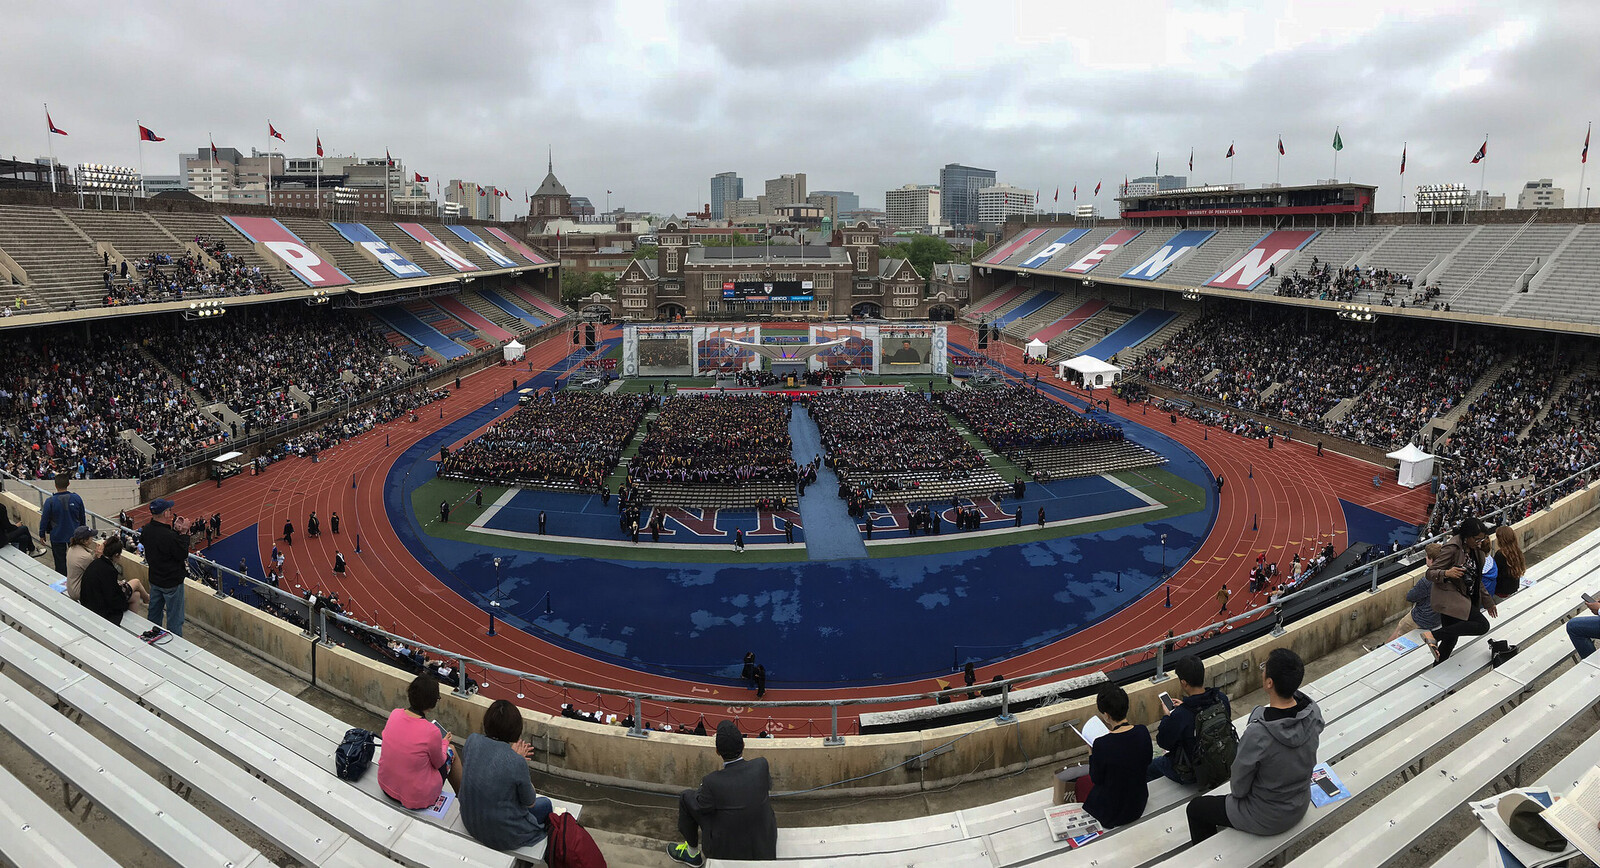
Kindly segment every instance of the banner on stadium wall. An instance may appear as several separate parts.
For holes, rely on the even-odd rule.
[[[695,327],[694,332],[693,374],[698,377],[703,374],[720,373],[732,374],[742,370],[760,370],[760,358],[753,349],[734,344],[729,341],[760,342],[761,329],[759,325],[723,325]]]
[[[383,267],[393,275],[400,278],[411,278],[429,276],[423,268],[407,259],[392,248],[369,228],[359,223],[334,223],[329,224],[344,238],[355,246],[366,250],[374,256]]]
[[[629,325],[624,328],[622,350],[622,370],[624,376],[669,376],[688,377],[694,374],[691,351],[695,336],[695,327],[680,325]]]
[[[433,253],[458,272],[474,272],[480,270],[479,267],[455,252],[423,226],[417,223],[395,223],[394,225]]]
[[[1044,265],[1055,255],[1089,233],[1089,229],[1073,229],[1061,235],[1055,240],[1027,259],[1020,263],[1021,268],[1037,268]]]
[[[493,236],[498,239],[514,252],[520,255],[533,264],[546,264],[550,261],[542,257],[522,242],[503,230],[493,227],[487,227],[486,231]]]
[[[476,248],[496,264],[504,268],[515,267],[517,263],[495,250],[469,229],[462,226],[452,224],[445,227],[462,240]]]
[[[1185,230],[1179,232],[1161,246],[1142,262],[1122,274],[1123,278],[1152,281],[1161,275],[1179,259],[1204,243],[1216,234],[1214,230]]]
[[[1114,232],[1093,249],[1063,270],[1069,273],[1086,273],[1094,269],[1106,258],[1122,246],[1127,244],[1144,232],[1140,229],[1122,229]]]
[[[1039,238],[1048,230],[1044,229],[1035,229],[1022,233],[1011,241],[1003,243],[995,250],[984,256],[981,262],[985,264],[1000,264],[1008,257]]]
[[[226,221],[253,243],[261,244],[288,266],[291,271],[300,281],[313,288],[323,288],[350,284],[354,282],[331,262],[324,262],[305,242],[274,218],[250,217],[223,217]]]
[[[811,357],[807,367],[812,370],[834,369],[878,373],[877,327],[868,325],[812,325],[809,330],[811,343],[816,344],[844,341],[841,345],[823,350]]]
[[[1280,230],[1266,234],[1240,258],[1219,272],[1203,286],[1248,291],[1266,279],[1277,264],[1294,252],[1301,249],[1320,233],[1316,230]]]

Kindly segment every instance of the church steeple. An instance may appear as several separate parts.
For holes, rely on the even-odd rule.
[[[553,175],[553,146],[550,146],[547,155],[547,174]]]

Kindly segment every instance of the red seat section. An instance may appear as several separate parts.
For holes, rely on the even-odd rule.
[[[968,312],[967,316],[984,315],[990,313],[1010,303],[1027,290],[1023,288],[1014,287],[992,297],[975,310]]]
[[[531,305],[539,311],[549,315],[554,321],[564,318],[569,314],[548,301],[541,298],[535,293],[519,285],[513,285],[510,290],[518,299]]]
[[[481,338],[461,321],[437,307],[429,301],[414,301],[402,305],[404,310],[455,343],[476,350],[490,349],[491,344]]]
[[[1102,299],[1093,299],[1081,305],[1066,315],[1035,333],[1032,337],[1047,343],[1082,324],[1107,306],[1107,302]]]
[[[442,297],[433,299],[433,303],[471,328],[480,331],[496,341],[508,341],[514,338],[512,334],[471,309],[454,297]]]

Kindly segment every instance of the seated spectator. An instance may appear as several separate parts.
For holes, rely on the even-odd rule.
[[[115,624],[120,624],[123,614],[128,611],[133,594],[131,588],[120,579],[118,562],[124,547],[120,537],[111,537],[105,541],[98,556],[93,559],[84,572],[79,600],[85,607]]]
[[[523,721],[520,711],[509,700],[494,701],[483,715],[483,732],[470,734],[465,743],[460,798],[462,824],[472,836],[487,846],[501,850],[515,849],[536,843],[545,837],[552,802],[547,798],[538,796],[531,781],[527,759],[533,748],[522,739]]]
[[[9,509],[0,506],[0,545],[11,545],[32,556],[41,556],[48,552],[47,548],[35,544],[29,528],[24,524],[12,522]]]
[[[82,577],[85,571],[98,555],[100,544],[96,541],[93,529],[86,525],[80,525],[72,533],[66,555],[66,582],[68,596],[75,600],[80,599]]]
[[[743,756],[745,738],[733,721],[724,720],[716,728],[715,749],[724,762],[722,768],[706,775],[698,789],[682,791],[679,802],[679,831],[685,842],[668,847],[668,855],[675,861],[692,866],[703,866],[707,857],[731,860],[776,860],[777,831],[776,818],[770,803],[771,776],[766,758],[746,760]]]
[[[384,793],[408,809],[417,810],[431,807],[437,802],[446,781],[459,794],[462,780],[462,764],[450,742],[450,734],[438,723],[428,720],[426,715],[436,707],[439,697],[439,685],[431,673],[424,673],[412,679],[407,692],[408,708],[392,710],[382,733],[383,754],[379,766],[378,782]]]
[[[1600,606],[1600,602],[1583,601],[1583,606],[1590,612],[1591,616],[1570,618],[1566,624],[1566,631],[1580,660],[1585,659],[1595,651],[1596,640],[1600,640],[1600,616]]]
[[[1144,725],[1128,723],[1129,699],[1124,690],[1113,684],[1101,688],[1097,698],[1097,715],[1109,731],[1096,739],[1092,745],[1089,766],[1091,788],[1084,801],[1084,809],[1108,829],[1131,823],[1143,814],[1149,796],[1144,773],[1150,764],[1152,752],[1150,734]]]
[[[1431,646],[1435,643],[1434,631],[1440,627],[1441,622],[1437,613],[1431,607],[1432,583],[1424,574],[1405,595],[1406,601],[1412,604],[1410,609],[1398,622],[1388,641],[1392,642],[1413,630],[1421,630],[1423,641]],[[1428,563],[1438,557],[1442,547],[1439,543],[1432,543],[1427,546]]]
[[[1214,745],[1210,746],[1223,763],[1230,766],[1236,752],[1237,738],[1231,734],[1233,727],[1230,701],[1222,690],[1205,686],[1205,670],[1202,661],[1192,654],[1176,660],[1173,669],[1178,685],[1177,705],[1169,711],[1163,705],[1163,715],[1157,729],[1155,743],[1167,753],[1153,759],[1147,770],[1146,779],[1152,781],[1164,776],[1182,785],[1193,786],[1200,782],[1197,773],[1202,762],[1202,745],[1196,722],[1204,715],[1209,725],[1215,728],[1218,724],[1211,719],[1220,713],[1222,725],[1227,726],[1228,732],[1219,734],[1227,741],[1226,746]],[[1225,772],[1208,771],[1206,783],[1215,786]]]
[[[1190,800],[1186,812],[1193,844],[1213,836],[1220,827],[1230,827],[1255,835],[1276,835],[1293,827],[1305,814],[1310,804],[1310,779],[1324,722],[1319,706],[1299,690],[1304,676],[1304,664],[1295,652],[1286,648],[1274,649],[1262,665],[1263,681],[1269,704],[1253,710],[1240,741],[1233,766],[1229,794],[1221,796],[1202,795]]]

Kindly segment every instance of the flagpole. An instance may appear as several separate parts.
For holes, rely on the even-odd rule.
[[[320,140],[320,133],[319,129],[314,128],[314,134],[317,147],[316,203],[318,217],[322,216],[322,199],[320,193],[320,179],[322,172],[322,158]]]
[[[140,185],[139,190],[140,194],[140,198],[144,198],[145,194],[144,179],[142,160],[142,146],[144,141],[144,137],[142,123],[136,119],[136,123],[140,128],[138,150],[138,165],[140,180]]]
[[[1400,210],[1403,214],[1405,205],[1404,181],[1405,155],[1407,151],[1408,142],[1403,142],[1403,154],[1399,179],[1399,188],[1401,203],[1401,208]]]
[[[1339,149],[1335,148],[1334,151],[1334,158],[1333,177],[1337,182],[1338,175],[1337,168],[1337,164],[1339,153]],[[1336,124],[1336,141],[1339,137],[1339,126]]]
[[[1278,154],[1276,158],[1275,183],[1281,183],[1281,170],[1282,144],[1282,136],[1280,131],[1278,143]]]
[[[48,111],[48,103],[44,104],[47,115],[47,147],[50,159],[51,194],[57,193],[56,176],[56,162],[53,150],[53,129],[53,120],[51,120]]]
[[[1485,156],[1480,167],[1480,190],[1484,192],[1483,206],[1482,210],[1488,210],[1488,196],[1486,186],[1487,144],[1488,135],[1486,132],[1485,137],[1484,150]]]
[[[264,153],[267,162],[266,177],[266,204],[270,207],[272,203],[271,174],[271,136],[270,131],[272,127],[269,117],[269,138],[266,143],[267,147]]]
[[[1580,182],[1575,195],[1582,195],[1586,174],[1586,159],[1589,140],[1589,133],[1592,132],[1592,122],[1590,122],[1588,130],[1586,133],[1584,149],[1580,172]],[[1583,206],[1587,206],[1586,199]]]

